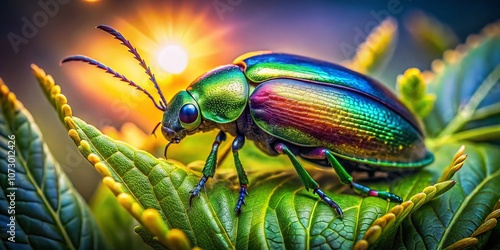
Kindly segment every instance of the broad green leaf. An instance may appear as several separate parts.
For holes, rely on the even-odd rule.
[[[467,161],[460,171],[453,177],[458,182],[449,192],[423,206],[412,214],[399,228],[391,248],[402,247],[409,249],[443,249],[464,238],[471,236],[494,209],[493,207],[500,198],[500,193],[497,188],[500,181],[500,148],[492,145],[470,143],[465,146],[468,154]],[[490,237],[491,231],[487,232],[477,237],[480,241],[475,246],[481,249]],[[437,157],[446,154],[447,146],[437,150]]]
[[[490,145],[474,144],[473,141],[487,141],[498,145],[500,137],[498,90],[496,86],[500,78],[500,23],[486,26],[481,36],[470,37],[468,43],[456,51],[447,52],[444,63],[440,61],[435,62],[435,80],[430,86],[437,96],[436,107],[425,121],[430,134],[435,136],[431,142],[436,161],[440,161],[441,152],[455,141],[463,142],[471,153],[464,168],[457,176],[458,187],[441,197],[424,206],[409,217],[397,231],[395,241],[392,234],[382,235],[379,241],[370,246],[381,247],[405,248],[418,249],[423,248],[432,249],[449,247],[453,249],[459,247],[474,246],[480,248],[484,247],[497,220],[492,218],[486,221],[490,212],[495,211],[494,206],[500,197],[500,192],[493,186],[498,185],[500,176],[499,161],[500,148]]]
[[[9,249],[101,249],[105,247],[103,239],[90,211],[82,198],[74,189],[59,165],[53,158],[30,114],[8,89],[0,79],[0,183],[2,187],[0,195],[0,218],[2,241],[0,248]],[[7,233],[13,228],[16,235]],[[16,224],[12,228],[9,223]],[[14,216],[16,220],[11,220]]]
[[[436,61],[432,64],[436,75],[429,86],[430,92],[435,93],[437,98],[434,109],[424,122],[430,136],[437,138],[436,143],[441,144],[452,141],[463,140],[486,141],[499,143],[500,137],[500,89],[498,85],[500,79],[500,23],[497,22],[486,27],[480,35],[470,36],[467,43],[458,47],[456,51],[449,51],[444,54],[444,61]]]
[[[402,190],[423,190],[411,197],[401,197],[407,201],[394,207],[379,218],[368,228],[362,239],[355,244],[355,249],[365,249],[369,247],[377,249],[393,247],[395,233],[408,216],[412,216],[412,213],[416,211],[421,207],[436,197],[449,190],[455,183],[456,181],[450,180],[453,176],[464,164],[467,157],[464,153],[465,147],[463,146],[456,152],[451,163],[443,171],[440,166],[445,165],[444,158],[438,156],[452,155],[454,149],[459,145],[453,145],[450,147],[443,147],[436,152],[437,161],[423,169],[411,179],[402,179],[395,185]],[[439,172],[443,173],[434,186],[425,186],[429,182],[436,182]]]
[[[274,170],[262,170],[248,171],[251,184],[247,204],[239,218],[233,210],[238,196],[237,192],[235,171],[228,172],[222,171],[213,179],[207,183],[205,191],[189,205],[189,192],[197,183],[201,174],[185,166],[160,159],[102,134],[99,130],[74,116],[59,88],[43,71],[36,69],[35,73],[49,99],[54,105],[69,131],[70,136],[78,146],[81,153],[95,166],[97,171],[104,177],[104,182],[118,197],[119,202],[151,233],[146,233],[140,228],[135,230],[153,245],[151,237],[158,237],[158,242],[166,246],[173,242],[172,229],[181,229],[189,239],[190,245],[205,248],[296,248],[319,247],[352,248],[355,242],[361,239],[370,225],[397,204],[373,197],[365,198],[355,194],[339,182],[331,169],[310,168],[310,173],[326,191],[344,210],[344,219],[340,219],[336,213],[316,196],[305,190],[293,168]],[[453,144],[435,164],[413,175],[391,182],[384,178],[369,183],[371,187],[383,190],[391,190],[408,199],[436,181],[450,161],[459,146]],[[449,181],[442,183],[436,196],[450,188],[454,183]],[[434,192],[426,199],[411,198],[420,206],[434,196]],[[261,164],[267,164],[268,160],[263,160]],[[360,179],[360,183],[368,183]]]

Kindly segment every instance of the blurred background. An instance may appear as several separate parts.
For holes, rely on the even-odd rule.
[[[156,75],[167,100],[203,73],[218,66],[231,63],[236,57],[246,52],[258,50],[270,50],[297,54],[339,63],[348,61],[355,55],[356,47],[364,41],[371,30],[389,16],[398,22],[397,42],[394,46],[393,56],[384,69],[373,77],[393,87],[397,76],[410,67],[428,70],[433,59],[440,58],[443,51],[464,42],[468,35],[478,33],[485,25],[500,19],[499,1],[483,1],[476,3],[465,1],[432,2],[404,0],[358,1],[354,4],[349,1],[258,1],[251,0],[173,1],[52,0],[33,1],[0,1],[0,76],[32,114],[52,152],[81,194],[89,199],[101,177],[79,153],[39,88],[31,72],[30,64],[34,63],[53,76],[67,97],[75,115],[113,136],[160,156],[166,142],[159,133],[157,140],[149,134],[162,117],[162,113],[154,107],[146,96],[98,69],[82,63],[59,64],[68,55],[83,54],[94,58],[109,66],[150,91],[154,97],[159,98],[147,76],[126,48],[108,34],[94,28],[100,24],[107,24],[119,30],[137,49]],[[185,163],[195,160],[204,160],[209,151],[213,134],[195,136],[183,142],[184,146],[174,145],[169,150],[169,156]],[[433,37],[434,32],[441,34],[439,38]]]

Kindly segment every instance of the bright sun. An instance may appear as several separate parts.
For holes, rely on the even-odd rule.
[[[177,45],[167,45],[161,49],[158,55],[158,62],[161,68],[166,71],[170,73],[177,74],[181,73],[186,68],[188,61],[188,56],[185,50],[181,47]]]

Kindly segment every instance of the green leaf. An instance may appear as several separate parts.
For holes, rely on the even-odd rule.
[[[402,226],[398,230],[393,244],[403,246],[408,249],[442,249],[462,239],[470,236],[493,210],[494,205],[500,198],[500,192],[498,192],[498,183],[500,183],[500,165],[495,163],[500,162],[500,147],[483,144],[466,144],[468,156],[465,165],[456,174],[454,178],[457,182],[454,188],[440,197],[426,204],[412,214],[410,218],[404,221]],[[488,240],[490,232],[482,236],[481,240],[476,247],[481,248]],[[445,148],[440,148],[435,157],[439,157]]]
[[[0,184],[2,188],[0,192],[0,219],[2,239],[1,249],[101,249],[105,247],[103,239],[90,211],[82,198],[74,189],[59,165],[53,158],[44,142],[40,132],[29,113],[8,89],[0,78],[0,139],[1,143],[0,154]],[[12,228],[16,235],[8,233]],[[16,224],[10,228],[10,223]]]
[[[437,95],[434,111],[424,120],[426,127],[430,135],[437,138],[436,143],[441,144],[464,139],[478,141],[485,141],[499,143],[500,139],[500,113],[499,104],[500,88],[497,87],[500,80],[500,23],[495,23],[486,27],[481,35],[471,36],[465,45],[458,46],[456,51],[448,51],[444,56],[444,61],[434,61],[433,67],[436,74],[428,89]]]
[[[238,198],[235,171],[227,172],[222,171],[207,183],[205,191],[189,205],[189,192],[198,182],[201,174],[186,167],[156,158],[146,152],[138,150],[104,135],[94,127],[73,116],[64,96],[60,94],[60,89],[42,71],[36,71],[37,77],[69,130],[69,135],[78,146],[79,150],[95,167],[104,178],[104,183],[118,196],[118,200],[151,234],[144,233],[140,228],[136,230],[154,247],[158,247],[157,242],[170,247],[173,242],[171,233],[174,228],[181,229],[187,237],[191,246],[199,246],[203,248],[294,248],[321,247],[352,248],[357,240],[361,239],[370,225],[379,217],[389,211],[396,204],[374,197],[362,197],[353,193],[338,181],[331,169],[310,169],[311,176],[324,186],[325,191],[344,209],[344,220],[340,219],[335,211],[310,192],[305,190],[293,168],[283,169],[274,171],[267,169],[248,172],[251,185],[246,207],[239,218],[233,210]],[[374,189],[391,190],[408,199],[426,187],[435,182],[452,157],[454,151],[442,157],[440,161],[414,175],[391,182],[383,178],[370,184]],[[440,193],[431,193],[427,199],[412,198],[418,207]],[[446,182],[441,190],[445,190],[452,186],[453,182]],[[265,157],[261,164],[273,163],[269,157]],[[456,150],[456,145],[447,150]],[[152,236],[159,240],[153,242]]]
[[[486,27],[480,36],[471,36],[466,45],[458,46],[458,50],[445,53],[445,61],[435,61],[433,65],[435,72],[435,77],[429,88],[437,95],[436,107],[425,121],[430,134],[436,138],[429,141],[437,162],[444,154],[440,153],[455,141],[463,142],[471,153],[464,168],[457,176],[458,187],[441,197],[425,205],[405,220],[394,235],[386,234],[370,246],[377,248],[441,249],[446,247],[452,249],[474,246],[480,248],[484,247],[496,222],[496,218],[487,220],[490,212],[495,214],[494,205],[500,196],[493,186],[498,183],[500,172],[497,162],[500,148],[494,146],[471,143],[484,141],[498,144],[500,138],[498,88],[495,88],[500,78],[500,22]],[[432,165],[422,171],[432,169]]]

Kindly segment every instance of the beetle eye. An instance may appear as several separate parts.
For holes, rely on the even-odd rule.
[[[194,104],[186,104],[180,109],[179,118],[181,122],[186,124],[190,124],[196,121],[198,117],[198,111]]]

